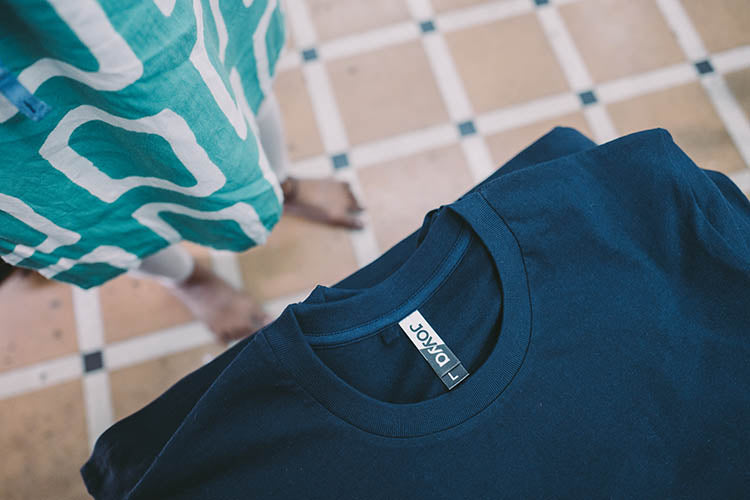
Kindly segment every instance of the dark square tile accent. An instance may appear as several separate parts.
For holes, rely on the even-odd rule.
[[[427,33],[430,32],[435,31],[435,26],[433,22],[434,21],[429,20],[428,21],[424,21],[420,23],[420,28],[423,33]]]
[[[704,61],[699,61],[695,63],[695,66],[700,75],[711,73],[715,70],[714,69],[711,63],[707,60],[702,60]]]
[[[549,3],[549,0],[534,0],[535,5],[540,6],[545,5]]]
[[[345,167],[349,165],[348,157],[346,153],[343,153],[332,156],[332,160],[334,168],[341,168]]]
[[[302,56],[304,61],[311,61],[315,60],[319,57],[315,48],[310,48],[302,51]]]
[[[94,352],[83,354],[83,358],[84,372],[87,373],[103,368],[103,357],[101,351],[94,351]]]
[[[461,136],[467,136],[476,133],[476,129],[473,121],[469,120],[458,124],[458,128]]]
[[[586,91],[579,93],[579,97],[584,105],[589,105],[597,102],[597,100],[596,96],[593,91],[589,90],[590,91]]]

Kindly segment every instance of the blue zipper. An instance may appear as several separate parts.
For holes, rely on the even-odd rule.
[[[0,92],[24,115],[34,121],[38,121],[46,115],[51,109],[49,105],[29,92],[0,60]]]

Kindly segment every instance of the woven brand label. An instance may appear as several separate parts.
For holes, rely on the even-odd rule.
[[[417,309],[399,322],[399,325],[404,332],[448,389],[451,389],[468,376],[468,372],[464,369],[456,355],[447,347],[437,333],[425,319]]]

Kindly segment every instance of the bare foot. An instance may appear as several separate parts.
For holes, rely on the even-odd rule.
[[[187,306],[196,317],[205,323],[219,340],[225,343],[246,337],[256,332],[268,323],[270,319],[259,303],[249,296],[236,290],[210,270],[196,261],[193,273],[181,284],[171,288],[172,292]]]
[[[354,196],[348,183],[331,178],[319,179],[301,179],[288,177],[282,184],[285,200],[283,210],[287,213],[330,225],[358,229],[363,228],[363,222],[353,214],[364,210]]]

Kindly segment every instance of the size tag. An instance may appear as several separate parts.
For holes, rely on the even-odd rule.
[[[419,311],[416,310],[399,322],[400,327],[446,386],[450,390],[467,377],[468,373],[454,353],[449,349],[435,331],[424,318]]]

